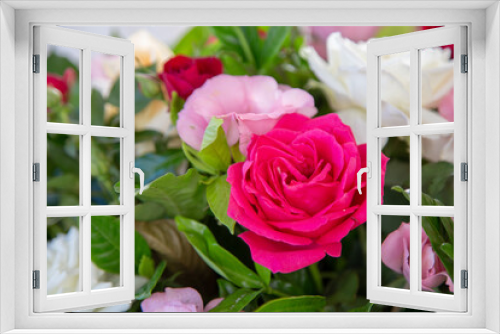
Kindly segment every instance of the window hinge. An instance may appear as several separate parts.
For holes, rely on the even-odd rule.
[[[468,73],[468,56],[466,55],[461,55],[461,73]]]
[[[34,270],[32,275],[33,282],[33,286],[32,284],[33,289],[40,289],[40,271],[38,270]]]
[[[40,55],[36,54],[34,54],[33,57],[33,73],[40,73]]]
[[[33,176],[32,178],[34,182],[39,182],[40,180],[40,164],[38,163],[34,163],[33,166]]]
[[[468,164],[466,163],[461,163],[461,181],[468,181]]]
[[[466,270],[461,270],[461,288],[463,289],[467,289],[468,287],[468,271]]]

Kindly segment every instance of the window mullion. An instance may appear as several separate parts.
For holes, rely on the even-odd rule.
[[[419,176],[420,155],[419,152],[420,148],[419,141],[419,136],[413,132],[418,125],[419,113],[419,65],[418,50],[413,47],[410,51],[410,126],[412,129],[410,136],[410,205],[411,209],[410,220],[410,290],[412,294],[418,292],[420,277],[419,273],[421,272],[420,267],[421,264],[419,251],[420,247],[419,228],[419,217],[415,214],[414,209],[420,204],[419,195],[420,197]]]
[[[82,105],[81,109],[82,119],[82,125],[90,129],[91,121],[91,50],[87,48],[83,52],[81,71],[82,75],[82,84],[80,90]],[[83,292],[90,293],[91,289],[91,219],[90,210],[82,217],[82,230],[81,274],[83,278]],[[81,197],[83,206],[90,209],[91,201],[91,135],[89,130],[82,136],[82,158],[80,161],[80,170],[82,171],[81,184],[82,193]]]

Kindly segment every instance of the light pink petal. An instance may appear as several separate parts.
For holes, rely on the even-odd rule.
[[[204,312],[208,312],[212,309],[219,305],[224,299],[225,298],[218,298],[211,300],[205,307]]]
[[[185,288],[172,288],[166,287],[165,292],[166,296],[164,297],[169,301],[177,301],[185,305],[194,305],[196,309],[196,312],[202,312],[203,308],[203,302],[200,294],[194,289],[189,287]]]
[[[390,233],[385,239],[382,244],[381,249],[381,254],[382,262],[388,267],[394,271],[399,273],[403,273],[404,249],[405,244],[404,239],[409,239],[410,233],[409,224],[403,222],[400,227],[396,230]]]

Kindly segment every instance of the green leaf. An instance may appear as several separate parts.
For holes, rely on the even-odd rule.
[[[416,27],[412,26],[383,26],[385,27],[381,27],[377,34],[374,36],[377,38],[387,37],[414,32]]]
[[[147,278],[151,278],[153,275],[155,271],[154,262],[151,258],[144,255],[143,255],[140,261],[138,269],[138,273],[139,275]]]
[[[453,260],[454,258],[454,252],[453,245],[449,243],[445,243],[441,245],[441,249],[449,258]]]
[[[162,93],[161,88],[160,82],[158,78],[148,74],[140,73],[136,73],[135,78],[138,84],[142,94],[147,98],[151,99],[156,98],[160,98]]]
[[[336,283],[337,288],[336,291],[329,299],[332,303],[348,303],[354,301],[356,297],[359,286],[359,280],[358,275],[352,271],[348,271],[344,273],[340,277]]]
[[[172,173],[177,174],[178,168],[185,160],[185,156],[181,149],[167,149],[162,151],[159,153],[149,153],[135,159],[135,166],[143,170],[145,176],[145,183],[147,184],[162,176],[167,173]],[[138,183],[135,184],[138,188]]]
[[[97,125],[101,126],[104,125],[104,99],[100,92],[96,89],[92,89],[91,94],[91,124],[93,125]]]
[[[183,175],[179,176],[169,173],[159,178],[147,185],[142,195],[137,196],[142,201],[149,201],[161,204],[164,208],[168,217],[173,217],[180,215],[195,219],[201,219],[205,214],[205,210],[207,206],[205,195],[205,186],[201,183],[202,178],[195,169],[190,169]]]
[[[223,176],[216,177],[214,181],[210,183],[207,187],[206,193],[206,197],[209,205],[216,218],[230,230],[231,234],[234,234],[234,227],[236,222],[231,218],[227,214],[231,188],[231,185],[226,181],[227,175],[221,175]]]
[[[232,146],[231,147],[231,152],[234,162],[242,162],[246,160],[245,156],[240,152],[239,148],[239,144],[238,143]]]
[[[247,288],[262,288],[264,285],[258,275],[252,271],[242,263],[232,254],[220,246],[207,226],[193,220],[179,216],[175,218],[179,230],[185,234],[191,244],[209,267],[227,280],[240,287]]]
[[[372,309],[374,304],[370,303],[367,303],[366,305],[354,308],[349,310],[348,312],[371,312]]]
[[[275,58],[282,47],[285,40],[291,31],[291,27],[287,26],[274,26],[268,29],[266,40],[263,45],[262,49],[260,53],[260,66],[261,72],[268,67]]]
[[[151,99],[146,97],[141,91],[138,85],[137,80],[135,83],[135,112],[136,114],[143,110],[151,101]],[[117,107],[120,107],[120,80],[116,80],[112,87],[108,97],[106,101],[107,102]]]
[[[120,273],[120,232],[121,230],[119,218],[112,216],[92,216],[91,225],[91,259],[94,264],[105,271],[118,274]],[[136,273],[138,270],[139,264],[143,256],[151,257],[151,253],[150,249],[143,237],[139,234],[135,232],[135,259]]]
[[[255,263],[255,266],[257,273],[261,278],[267,287],[268,284],[269,285],[271,277],[271,271],[267,268],[257,263]]]
[[[150,297],[153,290],[156,286],[164,271],[166,267],[166,263],[167,262],[163,261],[156,267],[156,269],[149,282],[138,290],[136,293],[135,298],[137,300],[143,300]]]
[[[214,168],[208,165],[203,161],[201,159],[199,156],[199,152],[194,149],[188,145],[184,142],[182,142],[182,148],[184,153],[186,157],[193,166],[194,167],[198,170],[202,172],[204,172],[208,174],[215,175],[217,174],[217,170]]]
[[[210,121],[205,131],[203,138],[201,149],[198,154],[199,158],[207,165],[219,171],[226,172],[231,162],[231,154],[223,128],[222,129],[223,120],[213,117]]]
[[[217,279],[217,283],[219,292],[219,296],[224,298],[236,291],[238,289],[232,283],[224,279]]]
[[[135,221],[151,221],[160,219],[165,216],[165,210],[163,206],[157,203],[153,202],[144,202],[146,203],[137,204],[135,207]]]
[[[289,297],[272,300],[261,306],[254,312],[313,312],[322,311],[326,303],[325,301],[325,297],[321,296],[299,296],[297,297]]]
[[[169,105],[169,111],[172,124],[175,125],[178,119],[178,113],[183,109],[185,101],[174,91],[172,93]]]
[[[210,312],[238,312],[240,311],[251,302],[260,294],[262,290],[257,290],[257,291],[245,288],[237,290],[233,293],[225,298],[219,305],[209,311]]]
[[[183,36],[177,43],[173,49],[174,54],[178,55],[180,54],[188,56],[199,56],[199,54],[205,47],[208,40],[210,36],[210,27],[204,26],[196,26],[191,29],[186,33]]]

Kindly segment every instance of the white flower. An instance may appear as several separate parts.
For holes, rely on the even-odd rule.
[[[79,261],[80,244],[79,237],[79,231],[76,227],[71,227],[67,234],[59,234],[54,238],[48,242],[47,249],[47,294],[51,295],[65,293],[75,292],[79,291],[79,278],[80,274]],[[107,273],[92,263],[91,274],[91,286],[93,290],[109,288],[119,286],[119,275],[111,274]],[[130,307],[130,303],[104,308],[95,309],[94,311],[107,312],[125,311]],[[142,277],[136,277],[136,288],[145,284],[147,280]]]
[[[327,44],[328,61],[323,60],[312,47],[306,47],[301,50],[302,56],[308,60],[310,67],[321,82],[311,82],[310,86],[319,88],[324,91],[330,105],[339,115],[344,123],[350,126],[359,145],[366,142],[366,94],[367,80],[366,75],[367,65],[366,42],[355,43],[342,37],[340,33],[333,33],[328,37]],[[400,126],[409,124],[410,64],[409,53],[382,56],[381,74],[382,126]],[[421,62],[422,80],[422,117],[423,123],[438,123],[447,121],[436,112],[431,110],[437,107],[440,101],[453,87],[453,62],[449,58],[449,50],[436,49],[427,49],[422,54]],[[431,161],[438,161],[442,160],[453,161],[453,135],[438,135],[427,137],[423,142],[422,155]]]
[[[135,67],[148,67],[156,63],[156,70],[158,73],[163,71],[163,66],[166,61],[174,55],[173,51],[168,46],[157,39],[148,31],[144,29],[141,29],[127,38],[134,44],[135,54]]]

